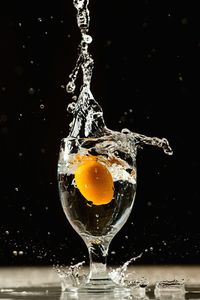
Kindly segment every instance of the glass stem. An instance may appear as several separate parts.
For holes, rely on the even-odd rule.
[[[109,277],[107,271],[107,260],[108,252],[110,241],[97,241],[96,243],[92,242],[93,243],[87,243],[88,251],[89,251],[90,267],[89,280],[94,279],[108,279]]]

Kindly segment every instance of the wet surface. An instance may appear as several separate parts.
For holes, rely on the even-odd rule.
[[[129,293],[120,294],[92,293],[88,294],[74,293],[69,293],[61,292],[60,287],[46,287],[12,288],[0,289],[0,299],[25,299],[30,300],[34,299],[36,300],[40,299],[53,300],[72,300],[79,299],[83,300],[88,299],[132,299],[139,299],[143,300],[154,299],[200,299],[200,285],[198,286],[187,286],[184,294],[178,291],[168,292],[164,293],[159,296],[155,297],[155,286],[150,286],[145,289],[137,290],[133,290]]]
[[[28,300],[33,299],[37,300],[41,299],[54,300],[66,300],[75,299],[79,300],[90,299],[141,299],[145,300],[152,299],[200,299],[200,267],[196,266],[191,267],[171,266],[160,266],[156,267],[146,266],[136,266],[129,269],[135,271],[140,275],[145,275],[145,277],[149,279],[149,284],[144,288],[133,288],[128,292],[111,294],[101,293],[67,293],[61,291],[61,285],[58,277],[51,267],[39,268],[0,268],[0,299],[24,299]],[[184,278],[184,284],[180,285],[172,284],[167,286],[159,285],[155,285],[162,279],[171,278]]]

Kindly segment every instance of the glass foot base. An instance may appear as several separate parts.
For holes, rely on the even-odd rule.
[[[63,292],[75,292],[79,294],[113,294],[117,296],[118,295],[122,294],[124,295],[129,293],[130,291],[131,290],[127,287],[120,286],[114,283],[111,279],[107,278],[105,279],[92,279],[87,283],[79,287],[75,288],[68,288]]]

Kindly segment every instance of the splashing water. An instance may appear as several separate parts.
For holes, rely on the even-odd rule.
[[[182,296],[186,293],[184,280],[178,280],[176,279],[172,280],[168,280],[160,281],[156,283],[154,293],[157,299],[162,297],[168,299],[172,299],[170,298],[177,299],[182,299]]]
[[[54,271],[56,272],[59,277],[61,281],[61,287],[62,291],[65,291],[69,286],[70,288],[72,287],[76,288],[79,287],[85,283],[87,279],[87,274],[83,272],[82,271],[82,267],[85,262],[85,261],[81,262],[80,262],[72,266],[68,267],[56,265],[57,266],[53,266]]]
[[[135,278],[135,274],[132,272],[133,273],[128,273],[127,269],[131,262],[135,261],[141,257],[143,253],[141,253],[141,254],[137,256],[132,258],[126,262],[120,267],[112,270],[109,274],[112,280],[117,284],[121,286],[139,286],[146,286],[145,283]]]
[[[155,146],[162,148],[165,153],[169,155],[174,154],[166,138],[161,139],[156,137],[148,137],[144,135],[132,132],[127,129],[122,129],[121,133],[108,129],[105,124],[103,117],[103,113],[102,109],[93,96],[90,87],[92,77],[92,73],[94,65],[94,61],[88,49],[89,45],[92,41],[92,37],[88,33],[89,29],[90,17],[88,8],[89,0],[73,0],[73,4],[77,10],[77,22],[81,35],[81,41],[79,47],[79,53],[74,70],[72,72],[69,77],[70,79],[66,87],[67,92],[74,94],[76,87],[75,82],[80,68],[82,69],[83,77],[83,83],[78,98],[73,95],[73,99],[77,99],[77,102],[73,102],[68,105],[68,111],[73,113],[73,119],[70,125],[70,129],[69,136],[74,138],[87,137],[98,137],[121,134],[121,135],[125,134],[129,136],[137,148],[145,144]]]
[[[128,267],[132,262],[134,262],[141,257],[143,253],[142,253],[137,256],[132,258],[123,264],[122,266],[115,269],[111,269],[109,273],[110,278],[120,287],[125,287],[123,286],[129,287],[133,289],[139,289],[140,293],[145,291],[146,286],[147,288],[148,282],[143,276],[139,278],[137,274],[133,271],[129,272]],[[83,268],[85,261],[83,261],[69,267],[57,265],[53,266],[54,271],[56,272],[59,277],[61,281],[61,288],[63,292],[68,288],[74,287],[75,291],[79,287],[84,286],[88,279],[89,274]]]
[[[105,124],[102,108],[94,98],[90,88],[94,63],[94,61],[89,51],[89,45],[92,41],[92,37],[88,33],[89,29],[90,17],[88,8],[89,0],[73,0],[73,3],[77,11],[77,22],[81,35],[81,39],[78,56],[75,67],[69,77],[70,79],[66,87],[66,91],[72,94],[73,102],[68,105],[68,112],[73,113],[73,118],[70,124],[69,135],[70,139],[78,140],[80,138],[87,138],[86,148],[91,147],[90,143],[94,143],[101,147],[100,152],[106,151],[113,147],[113,140],[117,141],[119,148],[128,153],[134,148],[132,155],[136,158],[137,149],[142,147],[144,145],[156,146],[163,149],[164,153],[172,156],[173,152],[166,138],[161,139],[157,137],[149,137],[138,133],[132,132],[128,129],[124,128],[119,132],[108,129]],[[62,289],[63,291],[70,287],[79,287],[87,283],[88,275],[83,272],[82,268],[84,261],[73,266],[67,268],[58,266],[54,268],[61,279]],[[129,264],[142,256],[142,253],[140,255],[131,259],[125,263],[122,267],[112,270],[109,274],[112,280],[120,286],[128,286],[134,288],[145,288],[148,284],[147,279],[138,279],[136,275],[128,273],[128,266]],[[76,80],[80,69],[82,69],[83,81],[82,85],[80,89],[79,96],[75,95],[76,85]],[[85,155],[85,149],[82,149],[83,153],[81,154]],[[129,143],[131,143],[131,147],[128,147]],[[101,143],[97,144],[96,140]]]

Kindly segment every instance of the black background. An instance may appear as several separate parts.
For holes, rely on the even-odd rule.
[[[174,151],[174,156],[167,156],[159,148],[147,147],[139,151],[137,159],[138,173],[138,184],[136,198],[132,213],[128,221],[111,243],[108,263],[113,264],[120,264],[143,251],[143,256],[135,263],[144,264],[200,264],[199,201],[199,115],[200,79],[200,12],[192,1],[161,1],[155,0],[121,1],[91,0],[89,7],[91,15],[90,33],[94,39],[90,49],[95,61],[95,66],[92,83],[92,92],[103,109],[106,123],[109,128],[119,130],[127,126],[130,130],[152,136],[167,137]],[[72,97],[66,93],[64,87],[75,64],[80,34],[76,24],[76,12],[71,0],[38,3],[32,0],[27,2],[7,2],[7,7],[1,9],[0,24],[0,160],[0,265],[12,265],[69,264],[88,259],[87,250],[82,240],[68,223],[62,210],[57,188],[57,163],[60,140],[68,135],[68,126],[72,117],[65,111]]]

